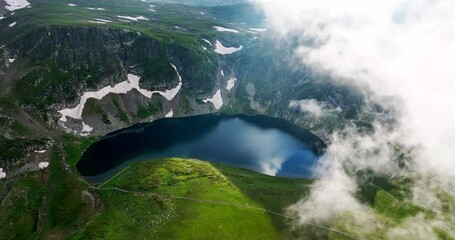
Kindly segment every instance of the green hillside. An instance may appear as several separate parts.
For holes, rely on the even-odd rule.
[[[104,238],[131,239],[135,238],[144,239],[278,239],[286,234],[285,218],[265,212],[268,211],[282,213],[283,208],[299,199],[307,190],[308,180],[296,179],[276,178],[259,174],[254,172],[220,165],[213,165],[203,161],[183,159],[164,159],[133,164],[99,186],[93,192],[103,200],[103,205],[100,210],[100,215],[91,220],[86,226],[70,235],[68,239]]]

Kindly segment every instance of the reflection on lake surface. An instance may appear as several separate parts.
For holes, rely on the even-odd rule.
[[[241,115],[231,116],[220,114],[209,114],[198,116],[161,119],[151,123],[138,125],[109,134],[90,146],[76,166],[79,172],[88,180],[94,182],[101,182],[131,162],[170,157],[193,158],[213,162],[217,162],[253,170],[270,175],[294,177],[312,177],[312,169],[325,144],[319,138],[307,131],[284,120],[263,116],[249,116]]]

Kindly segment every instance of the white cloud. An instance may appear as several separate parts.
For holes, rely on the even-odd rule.
[[[283,36],[298,33],[303,40],[312,39],[317,43],[311,46],[302,44],[294,51],[306,63],[319,69],[331,72],[336,78],[354,80],[373,89],[378,98],[392,95],[402,99],[404,105],[402,122],[424,148],[422,152],[426,168],[455,177],[455,163],[451,157],[455,148],[455,126],[452,121],[455,117],[455,107],[453,93],[455,89],[455,69],[452,65],[455,60],[455,14],[455,2],[448,0],[426,1],[428,0],[370,1],[353,0],[349,1],[323,0],[319,1],[289,1],[277,3],[273,2],[264,6],[268,19],[274,30]]]
[[[328,163],[319,168],[328,171],[323,178],[319,178],[312,186],[310,195],[306,198],[289,207],[287,211],[291,214],[297,214],[299,218],[300,222],[304,223],[309,221],[318,222],[323,222],[330,221],[333,217],[346,211],[356,211],[360,210],[364,207],[357,201],[353,195],[357,189],[356,183],[343,171],[339,168],[343,168],[340,162],[335,158],[325,161],[320,161],[323,163]]]
[[[325,154],[321,157],[315,170],[317,179],[311,189],[309,197],[293,205],[289,208],[290,212],[298,213],[301,221],[304,222],[312,221],[319,222],[326,222],[332,220],[334,217],[347,211],[360,211],[366,209],[354,196],[357,189],[356,179],[352,178],[346,168],[351,171],[370,170],[383,175],[392,175],[400,173],[398,165],[394,160],[394,154],[393,147],[388,143],[397,137],[394,132],[390,132],[377,125],[376,130],[373,134],[364,134],[358,133],[354,127],[348,128],[333,135]]]
[[[332,113],[341,111],[341,108],[332,108],[328,106],[325,102],[321,102],[314,99],[305,99],[301,100],[291,100],[288,106],[292,109],[297,109],[302,112],[309,114],[317,119],[325,116]]]
[[[421,239],[430,240],[435,240],[439,239],[435,233],[433,229],[438,225],[424,218],[423,214],[420,214],[415,217],[413,217],[405,221],[403,225],[399,227],[390,230],[387,235],[388,239],[407,240]]]
[[[447,0],[348,0],[344,1],[332,0],[311,1],[307,0],[290,0],[286,1],[272,1],[265,4],[258,4],[265,12],[269,31],[273,31],[277,40],[286,44],[290,38],[300,43],[294,50],[295,55],[314,70],[328,72],[337,80],[353,82],[364,88],[369,98],[395,110],[399,125],[392,130],[376,124],[374,133],[369,135],[361,135],[355,130],[346,130],[341,141],[334,138],[327,155],[321,160],[324,164],[340,163],[355,169],[368,167],[378,171],[390,173],[397,170],[393,164],[393,156],[388,143],[396,141],[415,146],[416,173],[437,178],[439,182],[455,184],[455,125],[453,121],[455,117],[455,46],[455,1]],[[302,207],[309,211],[301,211],[301,218],[311,218],[312,209],[322,209],[323,202],[333,216],[341,211],[337,205],[336,210],[326,194],[333,196],[330,191],[336,191],[338,200],[344,203],[352,203],[351,195],[353,187],[348,177],[343,176],[344,168],[330,168],[315,184],[309,199],[300,203],[292,208]],[[382,100],[396,98],[402,104],[395,106]],[[317,113],[321,113],[316,104],[310,110]],[[341,204],[346,211],[351,209],[350,204]],[[329,215],[321,213],[321,219],[328,219]],[[355,154],[349,158],[343,158],[346,153]]]

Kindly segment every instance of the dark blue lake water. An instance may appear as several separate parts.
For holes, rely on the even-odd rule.
[[[132,162],[169,157],[191,158],[226,164],[253,170],[270,175],[308,178],[312,178],[312,169],[324,147],[324,143],[316,136],[310,132],[284,120],[265,116],[258,116],[210,114],[190,117],[161,119],[150,123],[136,125],[107,135],[90,146],[76,166],[81,175],[91,182],[101,182]]]

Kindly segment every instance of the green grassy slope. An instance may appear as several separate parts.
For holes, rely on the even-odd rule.
[[[0,196],[1,196],[0,219],[0,239],[36,239],[61,238],[78,226],[83,223],[85,219],[92,214],[89,201],[83,197],[81,193],[87,186],[67,170],[61,154],[56,147],[48,151],[51,158],[51,163],[47,169],[31,172],[26,172],[15,176],[13,180],[1,181]]]
[[[95,191],[104,202],[102,213],[84,227],[71,235],[70,239],[100,238],[131,239],[280,239],[286,235],[285,219],[268,213],[263,210],[275,211],[281,213],[284,207],[294,202],[306,193],[308,180],[298,179],[276,178],[249,171],[221,165],[213,165],[204,161],[177,159],[166,159],[138,163],[131,165],[109,180],[97,187]]]
[[[10,40],[19,38],[35,29],[45,27],[68,26],[76,26],[107,27],[123,29],[127,29],[138,32],[159,41],[176,42],[190,49],[200,49],[200,36],[210,39],[215,36],[222,37],[212,27],[216,25],[228,27],[229,24],[222,20],[217,20],[216,16],[210,15],[203,15],[199,12],[208,10],[204,8],[192,7],[177,5],[158,4],[152,8],[149,3],[138,1],[127,1],[123,0],[113,1],[64,1],[50,0],[43,3],[37,3],[32,8],[19,11],[14,15],[0,21],[6,24],[12,22],[17,21],[15,28],[8,29],[5,33],[4,39]],[[238,39],[239,37],[248,35],[247,33],[241,32],[233,36],[226,35],[222,38],[229,39]],[[147,20],[128,20],[117,16],[139,17],[140,16],[147,18]],[[93,23],[101,21],[98,19],[107,20],[110,22],[100,23]],[[69,3],[77,4],[77,6],[68,6]],[[100,8],[105,10],[96,10],[96,8]]]

